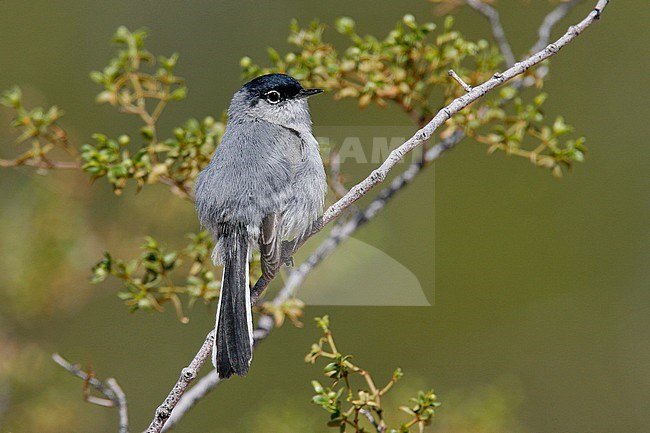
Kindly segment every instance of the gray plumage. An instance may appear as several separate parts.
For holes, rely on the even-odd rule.
[[[282,241],[300,237],[309,231],[322,212],[326,186],[325,174],[317,142],[312,134],[307,97],[320,92],[320,89],[304,89],[294,78],[281,74],[270,74],[255,79],[243,86],[233,97],[228,112],[228,124],[221,142],[208,166],[199,174],[196,189],[196,205],[200,222],[214,237],[216,244],[212,257],[215,263],[223,264],[224,270],[217,314],[215,345],[213,349],[213,362],[221,378],[234,374],[245,375],[249,368],[252,352],[252,322],[248,273],[248,260],[253,248],[260,248],[263,278],[272,279],[280,263]]]

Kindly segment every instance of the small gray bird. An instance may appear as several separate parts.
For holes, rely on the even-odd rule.
[[[234,96],[228,110],[228,122],[224,136],[208,166],[199,173],[196,189],[196,206],[200,222],[212,235],[216,243],[212,258],[214,263],[223,265],[222,285],[216,316],[216,329],[212,360],[221,378],[237,374],[243,376],[248,372],[252,356],[253,332],[248,261],[254,248],[259,248],[261,255],[262,278],[272,279],[283,260],[282,243],[304,236],[321,216],[326,192],[326,179],[318,144],[312,134],[307,97],[322,92],[322,89],[305,89],[292,77],[281,74],[268,74],[246,83]]]

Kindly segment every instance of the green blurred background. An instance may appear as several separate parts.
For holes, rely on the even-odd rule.
[[[393,398],[401,404],[417,389],[434,387],[442,403],[435,431],[644,432],[650,424],[650,254],[648,157],[648,3],[641,1],[611,3],[602,19],[552,60],[546,107],[549,118],[561,113],[588,141],[588,160],[560,181],[521,159],[487,155],[484,147],[466,140],[396,198],[379,217],[356,234],[355,239],[379,249],[409,269],[418,279],[432,307],[310,306],[302,330],[287,325],[275,332],[256,352],[250,376],[227,381],[190,413],[177,432],[325,432],[326,415],[310,403],[312,378],[321,378],[320,368],[303,364],[303,357],[318,334],[311,318],[329,313],[341,351],[355,353],[355,360],[384,382],[398,365],[406,371],[405,383]],[[90,183],[83,173],[57,172],[42,176],[26,168],[0,170],[0,432],[116,432],[116,412],[82,402],[80,383],[49,360],[49,354],[58,351],[70,360],[90,363],[100,377],[116,376],[128,395],[133,432],[143,429],[213,323],[213,308],[196,305],[188,325],[180,325],[171,307],[163,314],[129,313],[115,295],[119,285],[114,281],[95,287],[88,284],[89,269],[107,249],[124,258],[134,257],[146,234],[156,235],[171,247],[181,246],[185,233],[198,228],[194,209],[159,186],[115,197],[104,182]],[[118,25],[150,28],[149,50],[160,54],[181,53],[177,74],[185,77],[190,91],[188,100],[171,108],[162,121],[163,132],[191,117],[219,116],[241,83],[239,60],[245,54],[264,64],[266,46],[286,51],[289,19],[296,17],[303,25],[315,17],[328,24],[343,14],[355,18],[360,32],[383,35],[407,12],[421,21],[441,22],[428,2],[303,1],[65,1],[0,1],[0,90],[19,84],[29,105],[59,105],[67,112],[62,121],[73,143],[85,143],[95,131],[114,136],[137,124],[92,101],[99,88],[88,79],[88,72],[102,67],[114,51],[108,41]],[[357,109],[354,102],[325,96],[311,103],[316,136],[322,126],[408,126],[410,121],[397,109]],[[546,2],[499,1],[498,5],[515,53],[523,53],[536,39],[535,30],[549,7]],[[462,9],[456,25],[470,38],[490,37],[488,26],[475,12]],[[9,109],[0,109],[0,157],[13,156]],[[595,2],[587,1],[571,13],[554,34],[585,16]],[[345,164],[352,182],[374,168],[369,164]],[[324,263],[320,273],[335,273],[347,250]],[[360,266],[361,276],[373,268]],[[329,38],[341,41],[332,29]],[[317,273],[309,286],[318,286]]]

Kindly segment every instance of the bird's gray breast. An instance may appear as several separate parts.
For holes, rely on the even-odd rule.
[[[281,237],[285,239],[303,235],[322,213],[327,184],[326,177],[318,145],[310,130],[301,130],[297,134],[300,139],[300,148],[299,157],[294,166],[294,173],[291,183],[291,193],[286,203],[283,214],[283,224]]]
[[[255,231],[259,229],[263,218],[270,213],[281,213],[291,193],[291,186],[295,171],[295,161],[300,158],[301,138],[285,129],[261,120],[240,121],[230,122],[223,138],[210,163],[198,176],[196,191],[196,204],[201,224],[217,235],[217,224],[225,222],[242,224],[248,227],[251,235],[256,236]]]

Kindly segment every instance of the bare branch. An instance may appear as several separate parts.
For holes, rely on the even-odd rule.
[[[486,17],[491,27],[493,36],[498,45],[500,50],[503,55],[507,65],[509,67],[515,64],[515,59],[510,45],[506,37],[505,32],[501,23],[498,11],[493,7],[488,4],[484,3],[480,0],[466,0],[466,3],[471,7]]]
[[[157,408],[153,419],[150,425],[146,431],[148,433],[158,433],[162,430],[163,426],[172,413],[172,411],[189,385],[197,376],[199,371],[206,359],[210,356],[214,342],[215,334],[213,329],[207,336],[201,347],[188,367],[182,369],[180,376],[178,380],[162,404]]]
[[[74,365],[70,363],[57,353],[52,354],[52,359],[58,364],[72,374],[86,382],[96,389],[111,401],[117,401],[117,397],[111,389],[98,379],[82,370],[79,364]]]
[[[200,400],[217,386],[223,380],[219,377],[216,369],[212,369],[184,394],[177,404],[161,431],[162,432],[166,432],[174,428],[187,412],[197,404]]]
[[[108,378],[104,383],[92,375],[82,370],[78,364],[71,364],[60,355],[54,352],[52,359],[59,365],[77,377],[83,380],[85,384],[90,385],[107,398],[104,399],[88,395],[85,399],[90,403],[106,407],[117,407],[119,411],[119,433],[128,433],[128,417],[126,396],[117,382],[114,378]]]
[[[448,70],[448,75],[454,79],[466,92],[470,92],[472,89],[472,87],[466,83],[465,82],[453,69]]]
[[[170,416],[161,431],[166,432],[176,426],[188,411],[192,408],[207,394],[223,381],[218,375],[217,370],[213,369],[204,376],[181,397],[174,408]],[[259,318],[257,327],[254,331],[253,335],[254,339],[254,347],[266,338],[274,327],[274,320],[268,316],[263,316]]]
[[[128,433],[128,417],[127,402],[125,394],[122,389],[114,378],[108,378],[106,381],[106,385],[112,390],[115,395],[118,402],[119,418],[119,433]]]

